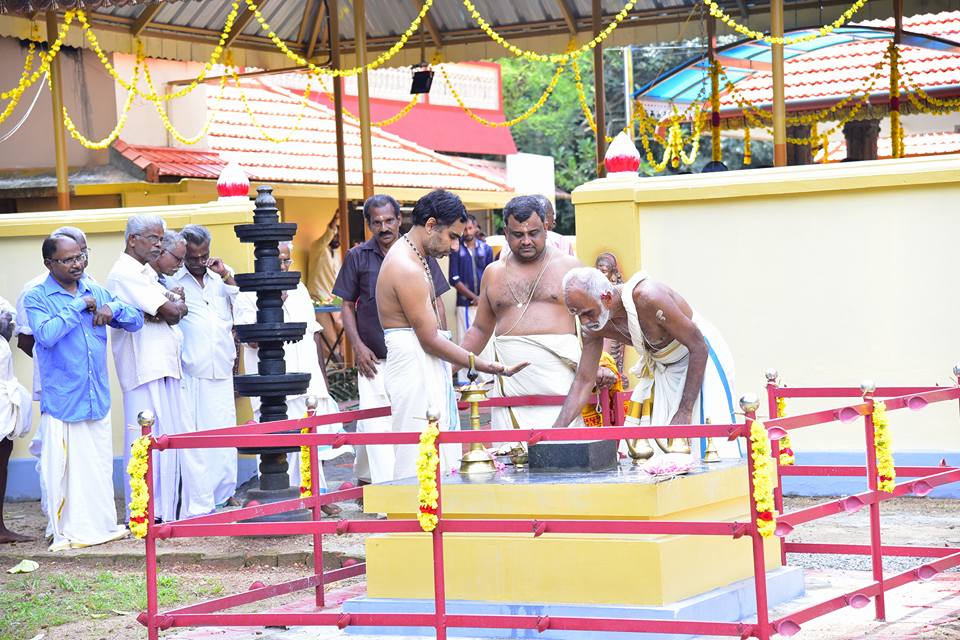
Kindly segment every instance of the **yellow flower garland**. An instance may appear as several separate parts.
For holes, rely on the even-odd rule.
[[[745,166],[750,166],[752,163],[752,155],[751,132],[749,127],[744,127],[744,141],[743,164]]]
[[[847,22],[866,4],[868,0],[857,0],[839,17],[831,23],[820,27],[816,33],[786,38],[769,36],[739,23],[723,10],[715,0],[702,0],[708,6],[710,15],[720,20],[735,31],[747,37],[763,41],[770,44],[790,45],[810,41],[828,35]]]
[[[300,447],[300,497],[304,498],[312,496],[312,475],[310,453],[310,447],[305,445]],[[310,427],[303,427],[299,433],[306,434],[310,433]],[[311,415],[308,412],[307,416]]]
[[[751,455],[753,463],[753,496],[756,506],[757,514],[756,527],[762,537],[770,537],[774,534],[776,527],[776,516],[774,499],[772,474],[773,470],[770,441],[765,427],[759,420],[753,420],[750,429]]]
[[[896,472],[891,447],[891,440],[888,427],[888,421],[886,413],[886,404],[882,401],[875,401],[873,407],[874,441],[874,445],[876,452],[877,474],[877,489],[892,494],[896,485]]]
[[[780,450],[779,457],[779,464],[783,466],[793,466],[795,462],[795,456],[790,439],[789,435],[784,435],[779,441]],[[778,419],[786,415],[786,399],[782,397],[776,397],[777,415]]]
[[[899,53],[896,43],[891,41],[888,50],[890,61],[890,78],[889,101],[891,152],[892,158],[899,158],[903,156],[903,140],[900,116],[900,87],[899,64]]]
[[[298,114],[293,125],[288,131],[287,135],[281,138],[274,137],[265,130],[257,120],[249,104],[248,99],[241,86],[241,82],[235,67],[230,70],[235,87],[239,90],[241,99],[246,113],[251,122],[263,138],[275,144],[282,144],[290,140],[294,134],[299,130],[310,99],[312,77],[308,80]]]
[[[572,58],[593,49],[604,41],[623,21],[634,7],[638,0],[628,0],[621,11],[617,13],[613,21],[608,25],[595,37],[583,46],[563,54],[544,54],[519,48],[508,41],[495,31],[491,26],[481,15],[471,0],[462,0],[464,6],[472,18],[484,33],[492,40],[517,57],[523,57],[529,60],[541,62],[566,63]]]
[[[0,117],[1,123],[13,112],[24,92],[48,72],[50,65],[59,52],[65,39],[75,15],[74,10],[65,12],[64,21],[58,28],[58,36],[51,45],[48,52],[41,51],[40,58],[41,63],[36,71],[31,71],[35,54],[35,44],[31,42],[24,63],[23,71],[17,86],[0,93],[0,100],[9,100]]]
[[[418,455],[416,461],[416,471],[419,485],[418,494],[418,520],[422,530],[429,533],[434,530],[439,522],[437,514],[439,495],[437,487],[437,471],[439,463],[439,458],[435,445],[436,439],[440,433],[436,422],[430,421],[420,436]]]
[[[122,110],[114,129],[99,141],[92,141],[79,132],[75,124],[69,115],[66,105],[62,106],[62,117],[65,127],[72,137],[83,146],[89,149],[104,149],[110,146],[119,136],[126,124],[136,93],[135,87],[139,81],[140,74],[145,64],[142,46],[137,40],[136,62],[134,67],[133,75]],[[52,81],[48,75],[48,82],[52,92]]]
[[[147,520],[149,499],[149,491],[146,479],[148,468],[147,460],[149,455],[152,440],[150,436],[140,436],[131,444],[131,455],[127,468],[127,472],[130,478],[131,498],[129,505],[130,512],[129,527],[132,534],[137,538],[142,538],[146,536],[148,528]]]
[[[254,16],[263,30],[267,32],[268,37],[278,49],[299,66],[306,67],[315,74],[326,75],[336,77],[344,77],[357,75],[366,70],[373,70],[383,65],[398,53],[416,32],[432,6],[434,0],[424,0],[420,11],[400,38],[388,51],[377,57],[374,61],[361,66],[344,69],[330,69],[318,66],[291,50],[279,37],[265,20],[262,13],[254,0],[245,0],[248,9]]]

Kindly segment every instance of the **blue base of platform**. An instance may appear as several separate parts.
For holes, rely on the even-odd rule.
[[[449,600],[445,603],[449,614],[528,615],[562,617],[597,617],[631,619],[651,619],[732,622],[755,617],[756,611],[754,581],[750,578],[666,606],[547,604],[520,604]],[[534,629],[511,630],[503,629],[448,628],[448,636],[453,637],[546,640],[626,640],[641,637],[645,640],[687,640],[695,636],[674,634],[547,630],[540,634]],[[343,602],[344,613],[434,613],[433,600],[413,599],[387,599],[362,597]],[[767,573],[768,600],[772,607],[802,596],[805,592],[803,570],[798,567],[784,567]],[[367,627],[350,625],[347,629],[348,634],[384,636],[400,635],[434,637],[436,631],[431,627]]]

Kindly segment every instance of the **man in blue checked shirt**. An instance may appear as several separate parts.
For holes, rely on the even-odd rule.
[[[40,477],[48,503],[48,533],[52,534],[51,551],[95,545],[124,537],[127,532],[117,521],[112,478],[113,459],[110,414],[110,399],[106,357],[106,325],[135,333],[144,325],[142,314],[84,276],[86,259],[79,245],[66,235],[55,235],[43,240],[42,251],[44,264],[49,271],[48,278],[25,295],[24,304],[35,341],[34,350],[41,378],[41,427],[45,433],[42,445]]]
[[[451,253],[449,260],[449,283],[457,290],[456,323],[456,339],[458,344],[462,342],[475,319],[479,301],[480,285],[484,270],[494,261],[493,252],[489,245],[479,238],[479,227],[476,219],[472,214],[468,214],[468,219],[461,238],[458,251]],[[487,347],[477,355],[482,359],[493,360],[492,350]],[[457,374],[459,384],[466,384],[466,371],[461,369]],[[480,382],[492,379],[488,374],[481,374]]]

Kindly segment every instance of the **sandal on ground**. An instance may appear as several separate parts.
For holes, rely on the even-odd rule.
[[[325,515],[332,516],[336,516],[342,514],[342,509],[338,506],[334,504],[326,504],[321,506],[321,510]]]

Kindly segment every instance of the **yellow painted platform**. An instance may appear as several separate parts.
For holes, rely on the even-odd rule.
[[[548,534],[535,538],[530,534],[448,534],[444,536],[447,597],[453,599],[506,602],[660,605],[672,603],[752,576],[751,540],[716,536]],[[746,463],[725,462],[700,472],[656,484],[627,466],[616,472],[565,475],[506,471],[491,483],[469,483],[455,476],[443,485],[444,515],[463,518],[616,519],[655,520],[748,521]],[[425,534],[390,534],[370,537],[366,541],[368,597],[375,598],[433,598],[431,535]],[[411,517],[416,503],[416,487],[413,480],[365,487],[365,510],[388,513],[392,517]],[[780,566],[777,543],[771,539],[766,555],[768,570]]]

